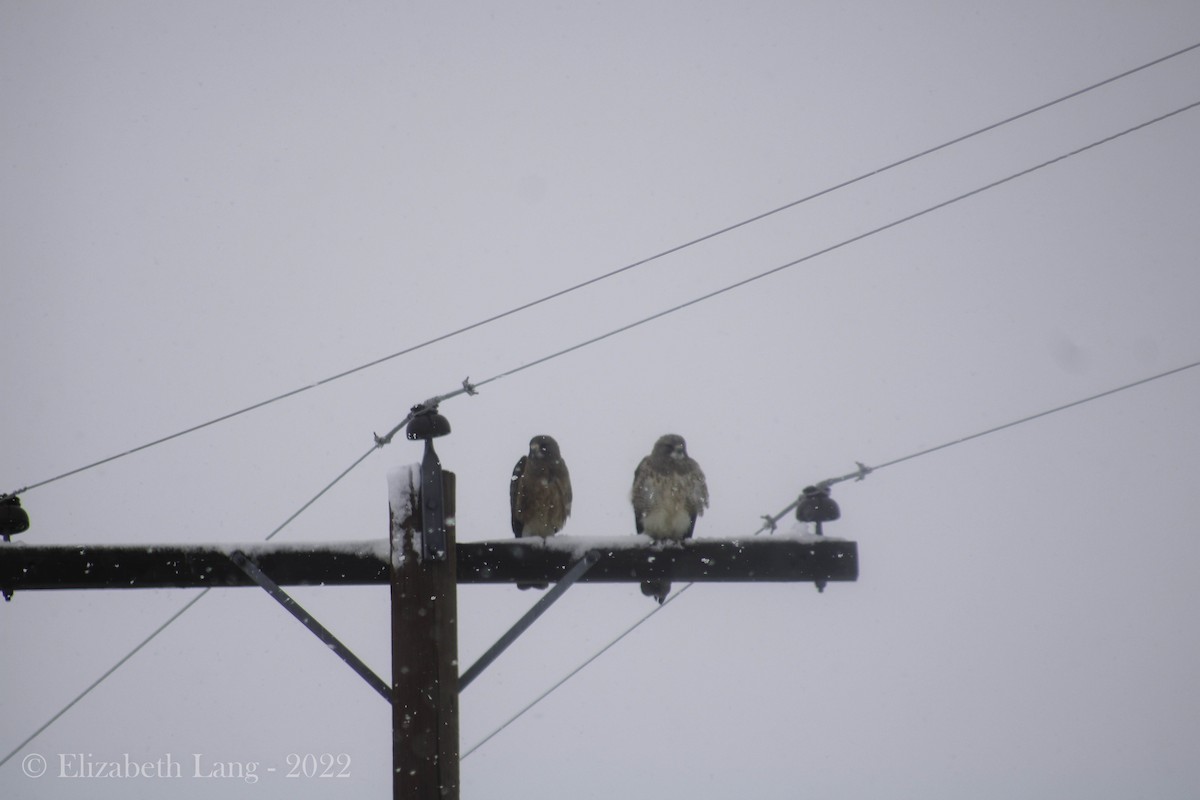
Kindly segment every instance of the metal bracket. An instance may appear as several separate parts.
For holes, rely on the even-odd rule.
[[[460,676],[459,685],[460,692],[468,685],[507,648],[543,613],[593,566],[600,559],[600,555],[594,551],[589,551],[573,565],[569,571],[485,653],[468,669]]]
[[[344,661],[387,701],[392,703],[392,694],[391,687],[377,675],[339,640],[318,622],[275,582],[268,576],[239,549],[230,553],[230,559],[249,577],[266,591]]]
[[[424,457],[421,466],[422,546],[422,558],[441,561],[447,558],[447,536],[446,532],[443,493],[442,469],[440,461],[432,445],[432,439],[426,439]]]

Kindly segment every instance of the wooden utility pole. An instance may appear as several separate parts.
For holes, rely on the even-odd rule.
[[[431,439],[449,432],[449,423],[432,408],[412,418],[406,437],[425,440],[424,462],[397,470],[389,476],[390,535],[388,541],[345,542],[323,546],[278,544],[226,545],[55,546],[0,544],[0,590],[7,600],[18,590],[261,586],[384,696],[393,706],[393,800],[458,800],[460,790],[458,692],[575,581],[625,583],[656,579],[696,582],[806,581],[823,588],[827,581],[856,581],[858,574],[857,543],[833,538],[768,536],[739,539],[695,539],[665,544],[627,535],[611,538],[565,537],[456,543],[454,474],[442,471]],[[286,594],[281,585],[355,585],[391,583],[392,673],[390,687]],[[461,676],[457,656],[457,583],[553,583],[557,584],[487,654]],[[836,519],[838,510],[803,506],[797,516],[803,521]],[[9,534],[25,530],[0,518]]]
[[[399,509],[391,507],[392,575],[391,583],[394,800],[457,800],[459,796],[459,746],[456,573],[454,513],[455,509],[455,474],[441,473],[446,548],[441,558],[430,558],[422,546],[421,508],[428,487],[422,485],[420,493],[411,481],[404,495],[421,500]],[[416,477],[416,470],[401,474]]]

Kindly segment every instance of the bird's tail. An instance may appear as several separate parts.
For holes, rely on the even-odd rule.
[[[663,579],[644,580],[641,584],[641,591],[643,595],[654,598],[661,606],[671,591],[671,584],[669,580]]]

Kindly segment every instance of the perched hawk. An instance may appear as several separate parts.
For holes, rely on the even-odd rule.
[[[562,529],[571,510],[572,492],[569,473],[555,439],[545,434],[531,438],[528,455],[522,456],[515,466],[510,483],[510,498],[512,529],[517,538],[535,536],[544,538],[555,534]],[[518,584],[518,588],[546,588],[546,584]]]
[[[646,534],[656,540],[682,540],[692,537],[696,519],[708,505],[709,497],[705,477],[698,463],[687,455],[685,441],[681,436],[670,434],[658,438],[650,455],[642,459],[635,472],[631,496],[637,532]],[[670,591],[670,582],[662,579],[643,581],[641,588],[643,594],[653,597],[661,604]]]

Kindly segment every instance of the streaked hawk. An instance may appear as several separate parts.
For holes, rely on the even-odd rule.
[[[646,534],[657,541],[671,540],[676,541],[691,538],[697,518],[709,504],[709,495],[705,477],[698,463],[688,456],[684,438],[675,434],[668,434],[657,439],[651,454],[642,459],[635,472],[631,496],[637,532]],[[670,582],[664,579],[642,581],[642,594],[653,597],[661,604],[670,590]]]
[[[517,538],[534,537],[546,537],[559,533],[571,513],[572,491],[569,473],[556,440],[548,435],[537,435],[530,440],[528,455],[520,457],[513,471],[510,483],[510,499],[512,530]],[[547,584],[518,584],[519,588],[545,588]]]

